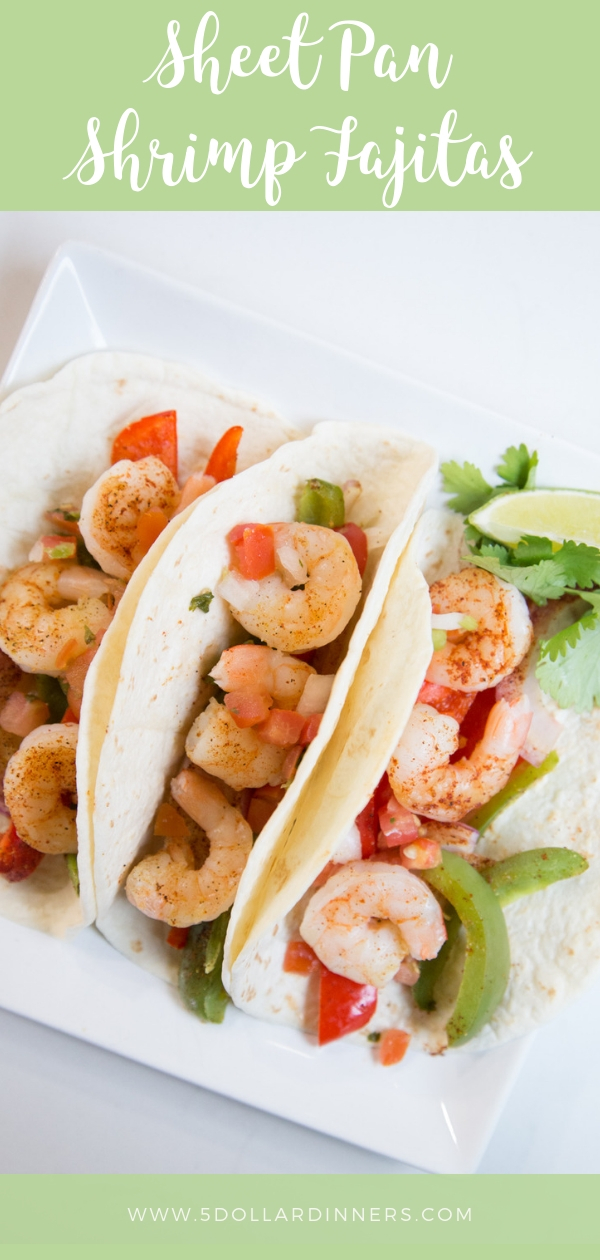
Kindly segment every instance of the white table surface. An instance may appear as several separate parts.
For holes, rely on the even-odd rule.
[[[600,450],[600,217],[596,214],[386,214],[47,213],[0,214],[0,371],[4,367],[53,249],[69,238],[102,246],[383,364],[425,383]],[[250,1109],[0,1010],[0,1172],[172,1172],[383,1173],[419,1171]],[[600,984],[538,1035],[479,1170],[483,1173],[600,1173],[600,1078],[596,1066],[600,1032]]]

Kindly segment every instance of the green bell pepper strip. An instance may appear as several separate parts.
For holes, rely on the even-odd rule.
[[[197,924],[190,928],[188,939],[181,956],[178,981],[180,993],[185,1005],[204,1022],[222,1023],[229,998],[222,984],[221,975],[224,943],[230,914],[228,910],[212,923]]]
[[[485,869],[481,873],[495,894],[502,907],[524,896],[540,890],[555,882],[574,877],[588,869],[588,862],[580,854],[565,848],[540,848],[518,853]]]
[[[520,796],[535,782],[553,770],[558,763],[558,754],[553,750],[538,767],[524,763],[516,767],[512,771],[506,786],[485,804],[467,814],[462,821],[482,833],[505,807]]]
[[[459,932],[460,924],[460,918],[452,906],[448,910],[444,910],[444,917],[446,921],[447,939],[436,957],[421,963],[420,968],[419,978],[412,988],[411,992],[417,1005],[421,1010],[430,1011],[434,1010],[436,1005],[434,994],[435,987],[444,970]]]
[[[457,1001],[446,1030],[449,1046],[457,1046],[470,1040],[488,1021],[503,997],[509,977],[510,963],[509,943],[504,916],[498,901],[485,879],[461,857],[454,853],[445,851],[440,866],[419,873],[420,877],[453,906],[466,932],[466,958]]]
[[[300,496],[298,507],[297,521],[332,528],[343,526],[345,522],[345,513],[343,493],[340,487],[318,478],[313,478],[306,482]]]

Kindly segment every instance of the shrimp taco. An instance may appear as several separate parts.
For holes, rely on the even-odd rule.
[[[235,473],[268,456],[295,431],[250,399],[217,388],[190,368],[140,356],[105,352],[86,356],[69,364],[48,381],[15,391],[0,408],[5,474],[0,513],[0,915],[59,934],[93,919],[95,911],[88,819],[89,789],[117,681],[126,634],[141,590],[167,544],[199,497]]]
[[[317,425],[310,437],[282,448],[269,460],[203,500],[169,544],[139,602],[123,658],[121,682],[100,756],[93,816],[98,927],[116,947],[138,963],[179,985],[186,1002],[205,1019],[222,1020],[227,999],[220,978],[223,938],[246,863],[260,863],[299,795],[310,792],[368,637],[379,616],[388,584],[424,503],[437,464],[432,449],[399,433],[370,425],[330,422]]]
[[[391,581],[383,608],[354,677],[332,740],[304,795],[299,794],[277,835],[271,831],[269,852],[254,853],[243,875],[226,942],[223,979],[236,1005],[254,1016],[289,1023],[317,1035],[320,1045],[353,1033],[373,1043],[382,1064],[399,1062],[411,1041],[434,1054],[451,1047],[487,1048],[531,1030],[552,1016],[585,985],[600,961],[600,856],[596,821],[600,804],[600,551],[597,547],[598,494],[534,489],[535,456],[522,447],[508,449],[498,470],[505,484],[492,488],[472,465],[442,467],[453,510],[426,512]]]

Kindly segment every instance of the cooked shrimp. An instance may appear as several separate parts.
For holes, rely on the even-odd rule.
[[[180,928],[215,919],[233,904],[239,882],[252,846],[252,831],[238,809],[228,803],[224,795],[215,784],[193,770],[185,769],[170,783],[173,798],[205,832],[210,843],[210,851],[202,866],[195,870],[193,845],[184,840],[169,840],[158,854],[145,857],[131,872],[126,883],[126,894],[129,901],[146,915]]]
[[[447,937],[441,906],[427,885],[403,867],[380,862],[349,862],[336,872],[311,898],[300,926],[300,933],[328,969],[353,981],[383,988],[395,975],[407,954],[417,959],[435,958]]]
[[[79,524],[81,533],[87,548],[106,573],[125,579],[130,577],[143,555],[137,529],[141,516],[153,509],[162,512],[168,520],[179,503],[179,490],[175,479],[167,467],[156,456],[148,456],[138,461],[120,460],[105,472],[86,493],[83,500]]]
[[[0,589],[0,647],[26,672],[40,672],[56,677],[69,661],[81,653],[111,624],[112,612],[98,594],[82,596],[70,604],[73,579],[78,567],[49,561],[42,564],[27,564],[12,574]],[[101,582],[106,593],[111,593],[112,582],[101,574],[94,574],[97,591]]]
[[[276,707],[283,709],[295,709],[303,693],[308,677],[317,671],[304,662],[275,649],[261,645],[243,644],[225,650],[217,664],[211,671],[211,678],[226,692],[242,689],[265,689],[274,700]]]
[[[470,567],[434,583],[429,590],[434,614],[460,613],[474,619],[478,628],[461,634],[459,642],[448,642],[434,653],[426,675],[427,680],[460,691],[478,691],[493,687],[514,670],[529,649],[532,639],[532,628],[525,598],[516,588],[480,568]]]
[[[237,571],[230,571],[217,590],[229,604],[234,615],[244,628],[272,647],[285,652],[304,652],[329,644],[344,630],[356,608],[361,595],[361,579],[357,563],[346,538],[330,529],[303,523],[275,523],[273,529],[276,572],[259,580],[244,579]]]
[[[6,804],[19,837],[29,845],[43,853],[73,853],[77,851],[76,812],[76,752],[78,727],[75,723],[42,725],[25,738],[8,763],[4,779],[4,793]]]
[[[531,708],[526,696],[510,705],[504,699],[495,703],[489,714],[482,740],[476,746],[471,756],[450,764],[448,759],[459,747],[459,723],[449,715],[440,713],[429,705],[417,703],[388,767],[388,776],[396,799],[412,812],[443,822],[459,821],[472,809],[485,803],[505,786],[526,739],[531,721]]]
[[[236,790],[261,787],[267,784],[278,787],[282,782],[282,770],[288,749],[265,743],[253,728],[239,728],[229,710],[212,698],[207,707],[194,722],[187,736],[185,750],[189,759],[207,773],[216,776]]]

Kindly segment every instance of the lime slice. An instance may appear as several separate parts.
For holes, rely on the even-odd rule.
[[[566,489],[540,489],[500,495],[469,516],[469,522],[482,533],[502,543],[509,545],[516,544],[523,535],[544,537],[559,543],[569,540],[600,547],[600,493]]]

